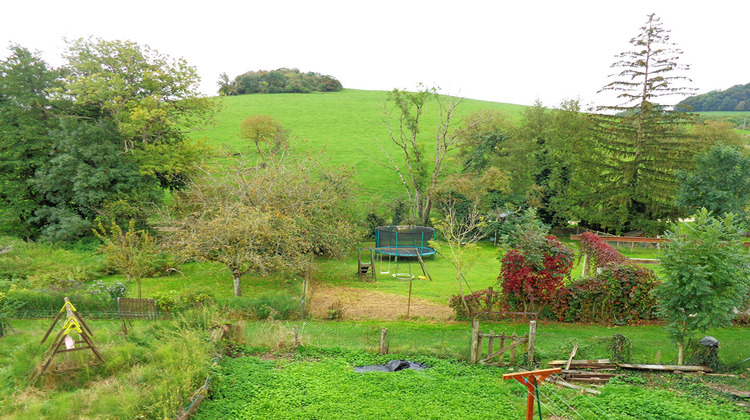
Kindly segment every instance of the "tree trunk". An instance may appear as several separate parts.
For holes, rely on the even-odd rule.
[[[233,277],[234,289],[234,293],[236,297],[240,297],[242,295],[241,286],[241,277],[242,275],[238,272],[234,272],[232,273]]]
[[[682,342],[678,342],[677,344],[678,348],[678,359],[677,364],[679,365],[683,365],[684,361],[684,347]]]

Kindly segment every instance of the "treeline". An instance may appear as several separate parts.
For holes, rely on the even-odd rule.
[[[678,106],[689,107],[694,111],[698,112],[705,111],[750,111],[750,83],[743,85],[735,85],[728,89],[721,91],[713,91],[703,94],[687,98],[678,103]]]
[[[0,232],[27,239],[70,240],[91,235],[97,219],[105,224],[115,222],[124,226],[132,218],[140,227],[145,224],[148,209],[162,200],[166,191],[184,188],[202,160],[208,155],[204,146],[188,141],[187,133],[204,125],[219,110],[214,101],[199,94],[197,71],[182,60],[175,60],[149,48],[131,42],[78,39],[68,43],[64,65],[53,69],[36,54],[20,46],[12,45],[8,58],[0,62],[0,213]]]
[[[218,91],[220,95],[234,95],[258,93],[300,93],[340,91],[343,87],[341,83],[334,77],[314,72],[303,73],[296,69],[281,68],[273,71],[260,70],[248,72],[240,75],[231,80],[226,73],[221,74],[218,83],[220,87]]]

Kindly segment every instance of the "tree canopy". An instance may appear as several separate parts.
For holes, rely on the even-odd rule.
[[[718,90],[686,98],[679,102],[678,106],[689,108],[696,112],[709,111],[750,111],[750,83],[743,85],[736,85],[724,90]]]
[[[196,164],[207,156],[206,147],[188,140],[187,133],[205,125],[218,109],[214,101],[199,95],[197,71],[183,60],[174,60],[147,47],[126,41],[107,41],[99,39],[78,39],[69,42],[65,56],[66,62],[60,69],[52,69],[35,54],[19,46],[12,46],[10,57],[0,64],[0,131],[5,139],[0,146],[0,204],[0,229],[29,238],[45,237],[57,240],[71,239],[91,233],[93,220],[106,212],[127,211],[127,217],[111,216],[121,222],[131,219],[134,208],[157,202],[163,195],[163,188],[180,189],[197,168]]]
[[[241,157],[222,173],[208,174],[192,183],[190,188],[176,195],[174,205],[167,210],[166,224],[171,227],[168,241],[175,252],[187,258],[222,263],[232,273],[235,296],[242,295],[241,278],[250,271],[263,275],[275,271],[305,272],[310,266],[313,255],[340,256],[361,238],[360,229],[352,222],[350,201],[353,190],[349,171],[338,168],[325,168],[318,160],[309,157],[293,158],[282,154],[261,162]]]
[[[221,74],[218,82],[220,95],[234,95],[258,93],[300,93],[340,91],[343,87],[341,83],[334,77],[314,72],[308,72],[304,73],[297,69],[280,68],[272,71],[261,70],[248,72],[237,76],[232,80],[226,73]]]

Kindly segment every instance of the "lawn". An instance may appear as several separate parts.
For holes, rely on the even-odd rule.
[[[291,131],[291,143],[295,152],[320,154],[333,165],[348,165],[358,172],[356,179],[360,186],[359,200],[378,202],[380,196],[390,200],[403,192],[396,174],[377,163],[388,161],[378,145],[398,157],[396,147],[390,140],[384,122],[385,115],[383,107],[387,92],[345,89],[339,92],[273,95],[269,94],[243,95],[219,98],[225,107],[210,128],[195,134],[193,138],[206,140],[210,145],[242,151],[251,146],[249,142],[237,137],[242,119],[259,114],[270,115]],[[492,108],[508,112],[512,116],[517,116],[526,106],[465,99],[457,109],[457,116],[463,116],[482,109]],[[423,118],[422,136],[430,145],[438,122],[435,112],[428,106]]]

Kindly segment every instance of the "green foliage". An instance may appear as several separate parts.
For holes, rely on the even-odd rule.
[[[218,262],[226,266],[233,275],[235,296],[241,296],[241,277],[251,271],[264,275],[272,271],[302,272],[308,269],[314,255],[339,256],[353,247],[362,232],[353,223],[353,216],[349,201],[353,192],[348,171],[323,167],[317,159],[279,156],[262,163],[240,158],[231,169],[219,176],[206,176],[189,189],[175,197],[175,203],[166,221],[174,228],[169,238],[173,251],[187,259]]]
[[[267,154],[273,155],[288,147],[288,139],[289,131],[284,128],[281,123],[268,115],[254,115],[244,119],[241,124],[240,128],[239,137],[253,142],[259,155]],[[261,150],[261,145],[263,145],[264,151]]]
[[[161,313],[174,314],[183,312],[190,309],[211,305],[216,301],[211,290],[199,288],[200,289],[189,289],[178,292],[173,290],[154,294],[153,297],[157,302],[157,307]]]
[[[725,90],[716,90],[703,94],[692,96],[684,99],[677,104],[681,106],[687,107],[696,112],[707,111],[750,111],[750,83],[743,85],[735,85]]]
[[[703,148],[698,139],[686,136],[682,127],[691,120],[689,114],[659,102],[664,98],[690,90],[682,84],[687,78],[679,72],[688,68],[679,63],[681,53],[670,40],[667,30],[663,28],[660,19],[651,14],[638,35],[630,41],[632,49],[618,55],[613,67],[621,69],[611,82],[601,90],[616,92],[621,105],[599,107],[600,115],[593,115],[593,136],[581,161],[577,191],[577,213],[586,226],[619,233],[630,230],[638,230],[660,234],[668,221],[682,216],[674,202],[676,183],[674,177],[675,171],[690,167],[693,155]]]
[[[271,294],[251,298],[247,297],[233,297],[220,300],[218,304],[227,315],[232,318],[252,320],[287,320],[299,318],[301,305],[299,296],[278,292]]]
[[[98,107],[103,115],[115,122],[123,138],[121,145],[125,151],[137,148],[136,143],[177,143],[183,139],[185,131],[195,129],[203,125],[216,111],[213,100],[202,96],[198,90],[199,78],[196,70],[183,59],[173,59],[150,48],[130,41],[108,41],[101,39],[79,39],[69,41],[65,57],[67,61],[67,70],[65,74],[66,91],[80,107]]]
[[[707,209],[712,216],[719,216],[725,213],[734,213],[745,220],[750,210],[750,159],[742,154],[737,148],[720,144],[702,153],[695,156],[696,169],[690,172],[682,171],[677,174],[679,185],[677,192],[677,205],[691,211],[696,211],[701,208]]]
[[[657,305],[652,292],[658,285],[658,281],[653,271],[633,264],[627,264],[619,266],[611,266],[601,269],[595,276],[574,281],[568,287],[570,293],[568,300],[567,320],[574,321],[601,322],[619,325],[639,323],[656,318]]]
[[[728,326],[734,316],[733,309],[741,306],[750,289],[750,254],[742,244],[744,229],[732,213],[719,217],[712,216],[704,209],[695,214],[695,222],[683,222],[673,226],[666,236],[671,241],[665,244],[662,260],[664,279],[656,291],[661,315],[667,323],[667,331],[676,342],[684,344],[695,332],[705,332],[711,328]]]
[[[154,237],[149,233],[143,230],[136,230],[135,221],[131,220],[126,231],[114,222],[108,230],[99,223],[99,229],[93,232],[103,243],[98,251],[105,255],[105,260],[109,267],[117,270],[124,274],[128,281],[135,280],[137,284],[137,297],[141,299],[141,279],[145,276],[152,274],[153,260],[161,251]]]
[[[224,73],[220,75],[219,86],[219,95],[231,95],[261,93],[300,93],[340,91],[342,87],[341,83],[331,76],[313,72],[302,73],[297,69],[280,68],[272,71],[259,70],[247,72],[236,77],[233,81]]]
[[[32,221],[38,202],[44,198],[29,181],[34,175],[37,169],[46,161],[52,142],[48,135],[49,130],[57,126],[57,119],[53,116],[58,110],[59,104],[51,99],[49,92],[58,85],[58,73],[52,69],[34,53],[19,46],[15,45],[10,47],[10,55],[4,61],[0,61],[0,136],[3,140],[0,144],[0,230],[25,238],[35,237],[40,224]]]

